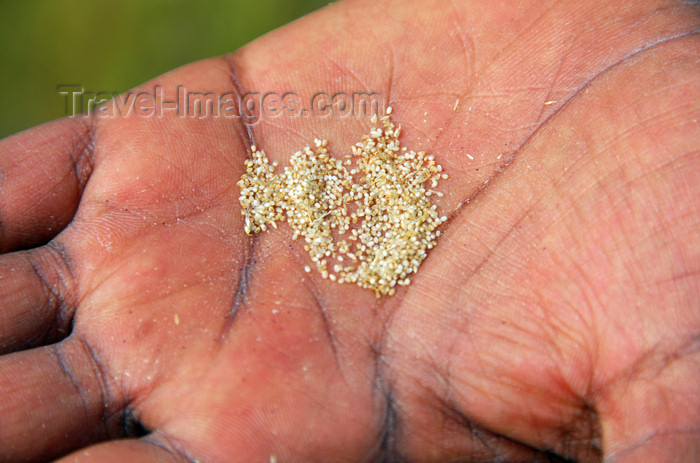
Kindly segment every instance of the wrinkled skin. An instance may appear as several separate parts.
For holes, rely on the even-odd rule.
[[[302,269],[310,260],[286,226],[251,238],[244,234],[236,184],[251,142],[283,165],[292,152],[323,137],[338,156],[370,128],[369,117],[279,116],[246,125],[236,118],[114,117],[64,119],[18,134],[0,144],[0,460],[88,462],[232,462],[493,461],[698,461],[700,454],[700,112],[699,8],[686,2],[402,2],[346,1],[333,5],[263,37],[231,55],[194,63],[140,87],[218,92],[291,91],[307,97],[319,91],[377,91],[390,101],[406,147],[432,152],[450,175],[437,206],[449,217],[439,241],[410,286],[382,299],[354,286],[334,284]]]

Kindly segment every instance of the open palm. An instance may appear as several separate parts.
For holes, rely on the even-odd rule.
[[[409,286],[378,300],[371,291],[328,281],[303,269],[311,260],[285,226],[251,238],[244,233],[237,186],[250,145],[255,144],[283,166],[293,152],[321,137],[329,140],[330,151],[340,156],[370,128],[369,116],[278,115],[247,124],[244,118],[124,115],[60,120],[8,138],[0,147],[0,314],[0,460],[41,461],[66,455],[65,461],[333,462],[378,461],[663,461],[693,461],[700,452],[699,358],[700,170],[698,9],[678,3],[601,5],[481,2],[380,2],[342,1],[262,38],[230,56],[207,60],[173,71],[137,89],[243,94],[248,93],[378,92],[392,105],[404,146],[432,153],[450,175],[436,204],[449,219],[437,244]]]

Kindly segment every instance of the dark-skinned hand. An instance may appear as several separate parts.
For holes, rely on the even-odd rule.
[[[328,138],[330,151],[342,156],[370,127],[369,117],[310,114],[260,118],[182,117],[170,112],[149,118],[138,114],[65,118],[0,141],[0,419],[0,461],[249,463],[254,462],[531,462],[535,461],[680,462],[700,461],[700,42],[698,5],[680,1],[541,2],[341,1],[259,39],[235,53],[180,68],[134,90],[150,92],[158,85],[170,97],[179,85],[192,92],[294,92],[305,99],[317,92],[377,92],[392,105],[404,146],[433,154],[448,174],[437,206],[449,219],[438,242],[409,286],[381,299],[366,289],[333,283],[303,269],[312,262],[286,226],[251,238],[244,233],[237,183],[252,143],[285,166],[290,154],[319,138]]]

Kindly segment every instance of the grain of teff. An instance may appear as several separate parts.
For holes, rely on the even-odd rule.
[[[400,145],[399,137],[401,130],[390,121],[391,107],[380,121],[374,115],[372,119],[373,127],[342,161],[329,155],[326,140],[315,140],[315,148],[307,147],[293,154],[283,174],[275,174],[276,163],[271,164],[263,151],[251,146],[251,158],[245,161],[245,172],[240,180],[242,213],[245,217],[245,230],[247,234],[257,233],[286,219],[295,238],[302,237],[305,241],[305,248],[322,277],[341,283],[349,282],[374,291],[377,296],[394,294],[396,285],[408,285],[440,234],[437,229],[447,218],[438,216],[437,207],[429,200],[432,195],[443,196],[436,190],[439,180],[447,177],[431,155],[421,152],[409,151]]]

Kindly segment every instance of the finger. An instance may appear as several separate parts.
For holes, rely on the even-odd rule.
[[[81,193],[92,169],[92,152],[94,132],[88,118],[77,117],[63,119],[33,128],[0,141],[0,252],[32,247],[46,242],[68,224],[76,211]]]
[[[0,461],[6,462],[25,461],[42,461],[66,454],[71,451],[111,437],[122,436],[119,411],[123,409],[119,400],[112,401],[98,364],[82,342],[72,337],[58,344],[0,357],[0,445]]]
[[[55,342],[68,335],[75,305],[72,286],[72,278],[67,256],[60,243],[52,242],[45,246],[26,251],[21,251],[0,256],[0,354],[6,353]]]
[[[136,440],[121,440],[101,443],[76,452],[68,456],[57,461],[56,463],[121,463],[125,462],[134,463],[181,463],[193,461],[155,441],[149,437]]]

